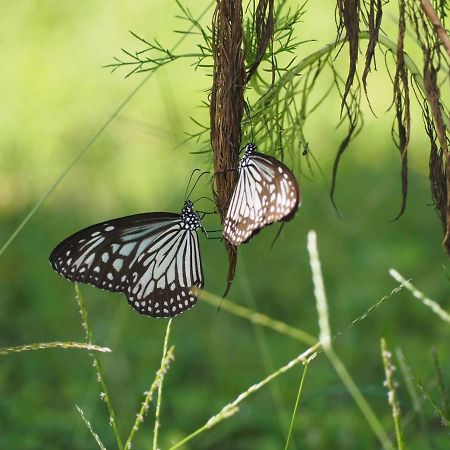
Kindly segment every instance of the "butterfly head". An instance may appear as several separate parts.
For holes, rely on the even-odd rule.
[[[252,143],[248,143],[244,148],[244,156],[249,156],[255,153],[257,149],[256,145]]]
[[[256,145],[252,143],[248,143],[244,148],[244,154],[241,159],[239,163],[239,169],[243,167],[245,167],[249,165],[250,159],[251,156],[256,153],[256,149],[257,149]]]
[[[196,211],[195,212],[193,208],[193,204],[188,198],[185,202],[180,215],[182,228],[193,231],[197,229],[202,227],[199,216]]]

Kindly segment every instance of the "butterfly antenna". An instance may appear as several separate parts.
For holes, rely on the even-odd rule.
[[[204,171],[199,175],[192,188],[189,192],[189,193],[186,198],[189,198],[197,185],[201,178],[206,174],[211,173],[208,171]]]
[[[185,201],[188,197],[187,195],[192,178],[195,173],[196,172],[200,170],[200,169],[197,168],[193,170],[189,178],[185,193],[184,199]]]
[[[244,101],[244,109],[245,109],[249,124],[250,124],[251,138],[251,142],[254,143],[255,141],[254,131],[253,126],[252,117],[249,106],[247,101]]]
[[[209,197],[205,196],[203,196],[197,199],[198,200],[193,201],[193,205],[194,204],[203,199],[207,199],[208,200],[215,206],[215,202]]]

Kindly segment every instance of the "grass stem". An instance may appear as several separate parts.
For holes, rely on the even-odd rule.
[[[55,348],[74,349],[83,349],[91,351],[104,352],[111,352],[111,349],[107,347],[102,347],[88,343],[82,343],[70,341],[65,342],[55,341],[57,342],[35,343],[10,347],[6,347],[0,348],[0,355],[6,355],[11,353],[15,353],[34,350],[51,349]]]
[[[396,369],[392,362],[392,353],[388,350],[386,342],[383,337],[381,340],[381,350],[386,379],[384,385],[386,386],[388,393],[388,402],[391,408],[395,429],[398,450],[405,450],[405,444],[401,421],[401,412],[399,402],[397,396],[397,383],[394,378],[394,373]]]
[[[237,316],[244,318],[254,324],[257,324],[266,327],[307,344],[308,345],[312,345],[316,342],[316,338],[310,334],[298,328],[293,327],[281,321],[275,320],[268,316],[254,311],[253,310],[236,304],[204,290],[197,290],[200,298],[213,306],[218,307]]]
[[[81,408],[77,405],[75,405],[77,409],[80,414],[82,419],[86,425],[89,430],[91,434],[94,438],[98,445],[101,450],[107,450],[106,448],[100,439],[97,433],[94,431],[92,426],[90,422],[85,416]]]
[[[169,448],[169,450],[175,450],[188,442],[201,433],[213,427],[219,423],[235,414],[239,409],[239,404],[251,395],[276,378],[301,363],[308,363],[310,359],[314,357],[315,353],[320,347],[320,343],[316,343],[301,354],[259,382],[251,386],[246,390],[237,396],[234,401],[224,406],[220,412],[209,419],[204,425]]]
[[[101,387],[101,393],[100,395],[101,399],[105,401],[109,414],[109,418],[118,446],[119,450],[123,450],[123,445],[120,436],[116,420],[114,411],[108,390],[104,378],[100,361],[96,354],[97,353],[91,353],[93,360],[93,365],[96,373],[97,379]],[[88,320],[88,313],[85,307],[83,298],[80,291],[78,284],[75,284],[76,298],[82,320],[82,325],[85,331],[87,340],[90,344],[93,344],[93,333]]]
[[[132,442],[134,438],[135,434],[144,420],[145,416],[149,409],[150,404],[152,400],[154,393],[158,387],[162,378],[169,368],[171,362],[174,358],[174,346],[171,346],[168,350],[161,362],[161,365],[151,385],[149,390],[144,393],[145,397],[140,409],[138,413],[134,424],[130,432],[129,436],[125,445],[125,450],[130,450],[132,447]]]
[[[400,282],[412,293],[414,297],[421,301],[424,305],[428,307],[444,321],[450,323],[450,314],[441,307],[436,301],[432,300],[427,297],[413,285],[410,281],[405,279],[398,271],[394,269],[390,269],[389,273],[396,281]]]
[[[40,198],[29,212],[11,234],[0,249],[0,257],[42,205],[71,170],[91,147],[115,119],[119,114],[130,102],[146,83],[153,75],[154,71],[148,73],[146,77],[137,84],[137,85],[128,95],[116,108],[113,112],[99,128],[95,132],[83,148],[79,151],[71,162],[62,172],[44,194]],[[176,50],[186,38],[196,25],[192,24],[185,34],[183,34],[170,50],[171,53]],[[203,11],[197,20],[198,21],[206,14],[214,3],[212,1]]]
[[[317,309],[319,317],[320,336],[320,340],[323,350],[340,378],[353,398],[372,430],[379,440],[384,449],[390,450],[394,448],[390,440],[381,423],[364,397],[348,371],[333,349],[330,338],[331,334],[330,329],[327,303],[319,255],[317,248],[317,239],[315,231],[308,232],[308,242],[307,246],[309,254],[314,286],[314,293],[316,297]]]
[[[162,390],[165,373],[164,368],[164,362],[168,353],[168,342],[170,334],[172,319],[170,319],[167,326],[166,331],[163,348],[163,353],[161,362],[160,379],[159,377],[158,387],[157,404],[156,408],[154,428],[153,443],[153,450],[158,450],[157,444],[160,425],[160,413],[162,397]]]
[[[293,411],[287,438],[285,446],[285,450],[288,450],[289,444],[293,429],[295,418],[297,411],[306,376],[307,371],[308,367],[308,363],[305,363],[305,364],[300,382],[298,391]]]

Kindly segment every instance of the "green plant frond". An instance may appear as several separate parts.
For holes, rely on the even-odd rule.
[[[201,42],[196,45],[198,52],[176,54],[171,50],[166,47],[155,38],[149,40],[130,30],[130,34],[134,37],[143,48],[132,51],[122,48],[121,50],[123,54],[121,57],[114,57],[114,62],[104,66],[114,72],[119,69],[125,69],[128,71],[125,76],[128,77],[136,73],[152,72],[176,60],[183,59],[193,59],[196,61],[192,64],[194,68],[205,67],[212,67],[212,64],[205,64],[205,60],[212,57],[212,41],[210,28],[203,26],[182,3],[177,0],[176,2],[181,12],[176,18],[189,24],[188,30],[176,30],[175,33],[196,38],[200,38]]]

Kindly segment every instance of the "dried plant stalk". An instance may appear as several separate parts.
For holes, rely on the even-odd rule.
[[[423,71],[424,89],[427,102],[423,109],[424,114],[425,128],[430,140],[430,175],[431,189],[434,202],[442,223],[444,234],[443,245],[450,256],[450,163],[448,131],[447,124],[441,104],[441,96],[439,86],[438,77],[441,67],[441,60],[442,56],[438,36],[430,26],[426,13],[418,4],[409,4],[409,15],[423,53],[424,63]]]
[[[378,37],[380,29],[382,17],[383,13],[382,8],[383,5],[382,0],[370,0],[368,20],[369,34],[370,36],[368,45],[366,50],[364,71],[362,76],[362,80],[365,93],[368,99],[367,90],[367,77],[370,71],[371,65],[375,55],[375,49],[378,41]]]
[[[359,24],[360,0],[337,0],[337,7],[339,15],[338,34],[338,39],[344,30],[344,28],[349,45],[349,55],[350,59],[349,64],[349,70],[342,99],[341,109],[343,109],[348,95],[350,91],[356,72],[358,56],[359,36]]]
[[[450,39],[438,15],[429,0],[421,0],[423,10],[434,29],[441,42],[445,48],[446,52],[450,57]]]
[[[410,136],[411,117],[410,112],[410,99],[408,75],[405,59],[404,46],[404,39],[406,28],[406,0],[400,0],[399,5],[399,29],[397,42],[396,65],[396,72],[394,78],[394,98],[398,138],[397,145],[401,158],[401,169],[402,201],[400,210],[395,220],[401,217],[405,211],[408,191],[408,147]]]
[[[241,1],[231,0],[218,0],[213,17],[212,28],[212,46],[214,62],[213,75],[213,82],[210,106],[211,141],[215,174],[214,197],[223,222],[233,191],[237,182],[237,171],[239,156],[241,129],[241,123],[244,107],[245,70],[244,65],[244,56],[242,48],[243,35],[242,18],[243,14]],[[237,258],[237,248],[226,240],[225,243],[229,261],[229,268],[225,296],[231,285],[234,275]]]
[[[273,36],[274,26],[274,0],[260,0],[256,9],[256,15],[254,20],[257,50],[255,60],[251,65],[247,71],[246,81],[248,82],[256,71],[264,57],[268,46]],[[274,71],[272,78],[273,80]]]

